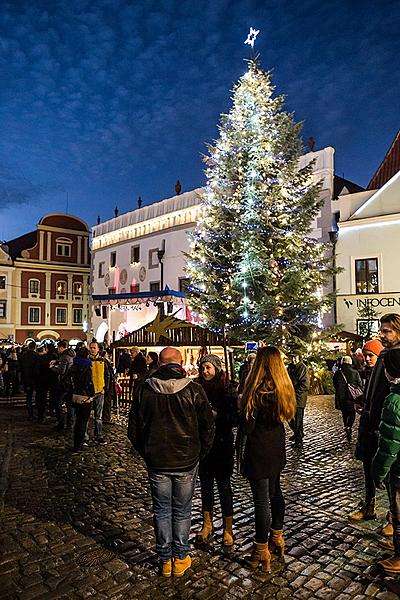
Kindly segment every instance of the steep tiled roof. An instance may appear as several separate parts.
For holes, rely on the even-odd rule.
[[[334,182],[333,199],[338,198],[342,193],[347,194],[351,194],[359,192],[364,190],[364,188],[353,182],[337,175],[334,175]]]
[[[392,144],[379,167],[368,185],[368,189],[379,189],[397,173],[400,169],[400,130],[399,130]]]

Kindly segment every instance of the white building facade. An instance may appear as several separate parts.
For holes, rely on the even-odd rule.
[[[200,197],[201,189],[196,189],[130,212],[93,227],[92,232],[92,288],[91,331],[98,341],[118,339],[152,321],[156,316],[160,301],[166,299],[165,311],[184,319],[188,317],[183,296],[188,281],[185,272],[185,253],[189,252],[188,234],[194,227],[201,213]],[[323,206],[313,225],[313,237],[327,242],[333,226],[331,203],[333,192],[334,170],[334,148],[328,147],[316,152],[310,152],[300,158],[301,167],[314,160],[313,179],[322,182],[321,195],[324,200]],[[167,292],[161,297],[161,293],[166,287],[172,292],[169,296]]]
[[[340,212],[339,229],[336,250],[336,264],[343,269],[337,276],[337,322],[343,324],[343,329],[364,336],[368,326],[373,333],[379,329],[379,318],[386,313],[400,313],[400,171],[378,190],[370,190],[341,197],[338,201]]]

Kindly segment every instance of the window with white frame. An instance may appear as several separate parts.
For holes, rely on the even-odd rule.
[[[364,294],[379,293],[378,263],[378,258],[368,258],[366,259],[359,259],[355,260],[356,291],[357,294]]]
[[[29,279],[28,287],[29,291],[29,295],[31,295],[38,296],[40,292],[40,281],[37,279]]]
[[[110,267],[113,268],[116,266],[117,262],[117,255],[116,251],[110,253]]]
[[[67,309],[63,307],[57,307],[56,310],[56,324],[66,324],[67,322]]]
[[[138,283],[132,283],[131,286],[131,293],[139,293],[140,291],[140,284]]]
[[[0,275],[0,290],[2,290],[6,289],[6,276],[4,275]]]
[[[108,317],[108,306],[106,305],[102,305],[101,308],[102,317],[103,319],[107,319]]]
[[[82,324],[83,320],[83,312],[81,308],[76,308],[74,309],[73,310],[73,324]]]
[[[104,278],[105,274],[105,263],[104,261],[100,261],[98,267],[98,278]]]
[[[61,280],[56,282],[56,291],[57,297],[60,297],[65,298],[67,294],[67,282],[63,280]]]
[[[6,300],[0,300],[0,318],[6,318],[7,314],[7,304]]]
[[[28,320],[29,324],[38,324],[40,323],[41,311],[41,307],[34,306],[30,306],[28,309]]]
[[[73,294],[75,298],[78,297],[82,297],[83,291],[83,284],[80,282],[74,282],[73,287]]]
[[[71,257],[72,253],[72,242],[70,239],[66,238],[57,238],[56,243],[56,256],[65,257]]]

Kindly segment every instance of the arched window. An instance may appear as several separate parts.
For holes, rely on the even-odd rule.
[[[73,295],[75,299],[80,298],[82,297],[83,291],[83,286],[82,282],[74,282],[73,287]]]
[[[62,280],[60,280],[56,282],[56,295],[57,299],[65,299],[67,294],[67,282]]]

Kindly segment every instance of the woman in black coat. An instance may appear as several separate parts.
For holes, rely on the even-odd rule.
[[[74,429],[74,441],[73,452],[82,452],[85,439],[85,434],[90,415],[92,404],[91,400],[95,392],[92,377],[92,361],[88,358],[89,354],[87,347],[81,347],[78,352],[69,371],[72,383],[73,393],[72,401],[76,412],[76,417]]]
[[[352,360],[350,356],[343,356],[340,367],[333,376],[333,382],[335,389],[335,407],[342,412],[342,416],[344,425],[345,433],[348,441],[351,441],[352,433],[352,429],[355,419],[356,414],[355,409],[355,403],[351,399],[348,392],[348,384],[352,384],[362,388],[362,381],[359,373],[352,365]]]
[[[214,413],[216,430],[213,445],[209,453],[199,464],[199,473],[201,488],[203,523],[202,529],[197,535],[198,541],[208,542],[213,534],[214,481],[216,481],[220,500],[223,519],[223,545],[232,546],[234,542],[232,529],[233,513],[233,501],[231,481],[234,463],[234,438],[232,429],[237,423],[237,397],[236,392],[231,385],[227,385],[221,361],[217,355],[208,354],[201,359],[199,367],[200,375],[196,381],[203,387]]]
[[[245,384],[241,405],[242,414],[239,432],[247,436],[244,449],[242,472],[249,480],[253,496],[255,512],[255,542],[252,553],[247,562],[250,568],[256,569],[261,562],[263,571],[269,571],[271,556],[271,552],[282,556],[284,551],[283,526],[285,510],[285,502],[280,486],[280,475],[286,463],[284,422],[289,422],[294,416],[296,409],[295,392],[278,348],[271,346],[258,348],[255,362]]]

